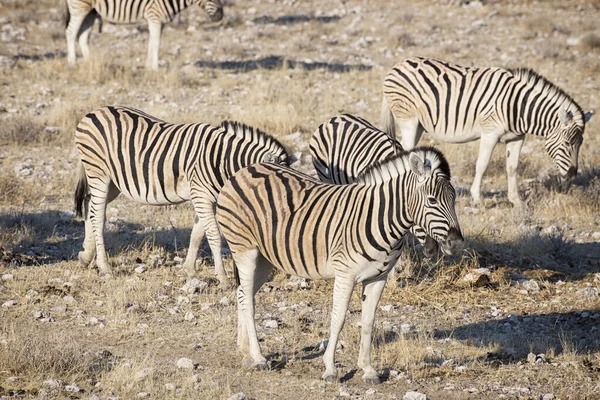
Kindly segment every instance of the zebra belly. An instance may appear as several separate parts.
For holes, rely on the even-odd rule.
[[[131,181],[127,187],[123,187],[124,185],[117,186],[121,193],[128,198],[137,202],[147,204],[160,206],[161,205],[179,204],[189,200],[189,186],[186,179],[176,188],[171,185],[166,185],[162,186],[155,182],[151,182],[147,185],[141,185],[138,192],[137,187]]]
[[[477,140],[481,138],[481,133],[476,131],[456,133],[457,132],[437,132],[428,132],[429,136],[433,139],[437,141],[445,142],[450,143],[465,143]]]

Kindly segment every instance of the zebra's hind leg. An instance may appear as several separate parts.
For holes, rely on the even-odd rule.
[[[411,150],[417,145],[423,133],[423,129],[417,117],[413,117],[412,119],[398,119],[397,123],[400,131],[401,138],[400,142],[405,151]]]
[[[335,365],[335,353],[339,335],[344,324],[346,314],[354,286],[354,277],[346,277],[336,276],[334,283],[333,301],[330,338],[323,358],[326,369],[321,378],[327,381],[337,381],[338,378],[337,369]]]
[[[513,205],[516,208],[523,209],[523,203],[518,191],[517,172],[519,157],[524,141],[524,135],[519,138],[506,143],[506,164],[508,187],[508,199]]]
[[[117,197],[120,192],[116,186],[110,181],[98,184],[99,179],[92,185],[90,182],[90,205],[89,210],[91,225],[95,237],[96,251],[96,263],[98,267],[100,276],[112,276],[112,272],[108,260],[107,254],[105,249],[103,231],[104,230],[106,205]]]
[[[84,59],[89,59],[90,52],[88,44],[89,38],[91,32],[96,18],[97,18],[97,14],[94,12],[90,12],[85,18],[82,23],[81,27],[79,31],[79,37],[78,42]]]
[[[148,21],[149,34],[149,38],[148,53],[146,63],[146,68],[151,69],[155,71],[158,70],[159,51],[162,27],[162,23],[158,21],[152,21]]]
[[[192,229],[189,246],[184,265],[188,278],[193,278],[195,275],[195,263],[201,242],[203,237],[205,233],[204,226],[197,212],[194,221],[194,225]]]
[[[92,11],[92,7],[86,7],[85,3],[77,2],[77,8],[73,7],[69,7],[68,11],[69,15],[69,22],[66,28],[65,32],[67,44],[67,59],[69,65],[74,65],[76,61],[76,40],[83,22]]]
[[[262,355],[257,335],[254,317],[255,307],[255,294],[260,288],[270,273],[271,268],[265,268],[266,264],[259,261],[260,255],[257,248],[248,250],[240,251],[232,250],[234,261],[238,269],[240,284],[237,291],[238,311],[238,345],[245,356],[249,356],[244,363],[247,366],[259,369],[267,369],[267,364],[266,358]]]
[[[78,261],[79,267],[83,268],[87,268],[89,266],[96,254],[94,234],[90,217],[89,212],[89,207],[90,197],[91,196],[87,195],[84,201],[84,213],[85,235],[83,245],[84,250],[78,253]]]
[[[273,265],[261,255],[260,253],[256,262],[257,267],[255,272],[253,292],[253,298],[255,298],[256,294],[268,279],[273,269]],[[238,347],[243,354],[246,355],[250,353],[249,344],[249,340],[247,324],[244,323],[244,316],[241,311],[242,307],[239,306],[240,302],[240,293],[244,293],[240,291],[241,285],[237,290],[238,300],[238,332],[237,341]]]
[[[379,301],[387,279],[387,275],[374,281],[363,282],[362,297],[361,330],[360,349],[359,351],[358,366],[364,370],[363,380],[368,384],[378,384],[381,382],[379,376],[371,364],[371,355],[372,337],[376,308]]]

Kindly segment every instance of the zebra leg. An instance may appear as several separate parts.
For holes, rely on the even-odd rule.
[[[84,59],[88,59],[90,54],[88,43],[89,37],[93,27],[96,17],[96,13],[89,13],[85,18],[82,23],[80,30],[79,37],[79,45]]]
[[[224,289],[230,289],[232,286],[230,281],[227,276],[226,272],[223,265],[222,253],[221,236],[217,223],[214,210],[214,204],[211,204],[211,209],[212,213],[206,217],[206,235],[212,253],[215,266],[215,273],[220,283],[220,287]]]
[[[89,211],[91,224],[95,239],[96,249],[96,263],[98,267],[100,276],[112,276],[112,274],[105,248],[103,233],[105,221],[105,213],[107,204],[113,200],[118,196],[119,191],[111,181],[107,181],[109,182],[99,187],[95,187],[90,190],[91,194]]]
[[[83,22],[92,9],[90,6],[89,10],[71,9],[69,10],[70,14],[69,22],[65,32],[66,36],[67,44],[67,59],[69,65],[74,65],[76,61],[76,39]]]
[[[507,156],[506,164],[508,187],[508,200],[512,203],[514,207],[520,208],[524,205],[519,195],[517,180],[517,172],[519,157],[524,141],[524,137],[520,138],[506,143],[506,158]]]
[[[422,136],[423,130],[417,117],[410,119],[398,120],[398,126],[400,131],[401,137],[401,144],[405,151],[412,150],[416,146]]]
[[[338,338],[344,324],[346,314],[354,286],[354,280],[351,278],[344,278],[337,276],[334,282],[333,301],[330,338],[324,355],[323,357],[326,369],[321,378],[327,381],[337,381],[337,369],[335,365],[335,354]]]
[[[238,335],[238,344],[243,352],[247,349],[246,355],[250,356],[243,364],[259,369],[267,369],[267,361],[261,352],[256,331],[254,316],[254,312],[255,302],[254,295],[262,283],[260,281],[264,273],[264,268],[260,268],[258,264],[259,253],[258,249],[252,249],[241,252],[234,252],[233,257],[238,269],[240,281],[240,285],[237,290],[238,310]]]
[[[482,205],[481,194],[481,183],[483,175],[487,168],[493,151],[498,141],[498,136],[494,135],[481,135],[479,153],[476,164],[476,171],[473,183],[470,190],[472,197],[474,203]]]
[[[188,278],[193,278],[195,275],[195,263],[201,242],[204,236],[205,232],[204,225],[201,220],[199,216],[199,212],[197,210],[194,220],[194,225],[192,229],[189,246],[184,265]]]
[[[255,298],[256,294],[268,279],[272,271],[273,267],[260,253],[257,260],[257,268],[255,273],[253,293],[253,298]],[[249,346],[249,340],[247,324],[244,323],[244,316],[241,312],[242,308],[238,306],[238,332],[237,343],[238,347],[243,354],[249,354],[250,351]],[[239,302],[240,296],[240,286],[237,292]]]
[[[372,337],[376,308],[387,280],[387,275],[375,281],[367,281],[363,282],[362,297],[361,330],[360,349],[359,351],[358,366],[364,370],[363,380],[368,384],[380,384],[380,379],[376,371],[371,365],[371,353]]]
[[[162,23],[159,21],[152,21],[148,20],[149,36],[149,42],[148,53],[146,63],[146,68],[154,70],[158,70],[158,59],[160,44],[160,40],[162,28]]]
[[[78,253],[78,266],[82,268],[87,268],[92,261],[96,254],[95,248],[95,244],[94,233],[92,227],[89,211],[90,195],[87,195],[84,201],[84,213],[85,235],[83,245],[84,250]]]

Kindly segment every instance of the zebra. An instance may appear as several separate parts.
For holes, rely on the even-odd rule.
[[[327,184],[293,169],[269,163],[257,164],[241,169],[225,185],[217,198],[217,220],[231,251],[239,281],[237,292],[238,312],[238,346],[246,358],[243,364],[260,369],[268,367],[259,347],[254,318],[254,297],[274,267],[297,276],[314,279],[334,279],[333,303],[330,338],[324,357],[325,369],[323,380],[337,380],[334,353],[354,286],[362,282],[362,328],[358,364],[364,371],[363,379],[368,383],[379,383],[378,374],[371,365],[370,351],[375,311],[389,272],[400,254],[404,235],[413,224],[419,224],[438,242],[445,253],[456,254],[462,246],[463,238],[455,211],[455,192],[450,180],[450,168],[442,153],[433,148],[417,148],[367,169],[355,183],[344,185]]]
[[[75,41],[78,37],[83,58],[87,59],[90,53],[88,43],[89,36],[95,20],[102,19],[115,23],[134,23],[142,19],[147,20],[149,32],[149,43],[146,67],[158,71],[158,58],[160,43],[160,38],[163,24],[172,21],[177,14],[194,4],[198,4],[203,7],[211,20],[216,22],[221,20],[223,16],[223,9],[221,0],[62,0],[67,2],[65,20],[68,61],[69,65],[74,65],[76,60],[76,48]]]
[[[404,151],[400,143],[394,138],[374,126],[368,120],[349,114],[341,114],[333,117],[318,127],[313,134],[309,145],[314,167],[320,180],[327,183],[346,184],[353,183],[366,169],[375,164],[383,161]],[[423,247],[425,256],[431,258],[438,253],[438,244],[419,227],[415,225],[411,229],[411,233],[416,237]]]
[[[259,130],[234,121],[224,121],[217,127],[202,123],[190,124],[171,124],[133,108],[118,106],[107,106],[88,113],[77,126],[75,136],[76,147],[81,161],[74,195],[76,214],[85,218],[85,238],[83,244],[84,250],[78,254],[79,265],[86,268],[96,255],[96,262],[101,275],[111,275],[103,238],[106,205],[122,193],[128,198],[141,203],[155,205],[171,205],[191,200],[195,213],[189,248],[184,265],[189,277],[194,275],[195,262],[202,238],[205,233],[213,256],[216,274],[222,286],[227,286],[229,282],[223,266],[221,252],[221,239],[215,217],[215,202],[220,189],[230,177],[239,169],[256,162],[274,162],[288,164],[289,158],[286,149],[274,138]]]
[[[498,142],[506,143],[506,168],[508,179],[508,200],[515,206],[522,207],[523,203],[518,192],[517,179],[518,160],[526,133],[546,138],[545,147],[559,171],[562,186],[566,191],[577,172],[579,149],[582,143],[585,124],[591,117],[591,111],[584,114],[580,106],[565,92],[531,69],[476,68],[464,67],[441,60],[418,57],[399,62],[385,77],[383,85],[382,123],[384,131],[395,137],[396,123],[400,129],[402,146],[407,150],[416,146],[424,130],[436,140],[453,143],[464,143],[480,139],[479,153],[476,164],[475,176],[470,192],[475,203],[481,203],[481,185],[482,177],[489,163],[492,152]]]

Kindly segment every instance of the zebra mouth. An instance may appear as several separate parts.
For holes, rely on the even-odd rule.
[[[223,12],[221,9],[214,14],[210,16],[209,17],[212,22],[216,22],[220,21],[223,17]]]
[[[444,254],[452,256],[457,254],[463,249],[464,245],[464,239],[460,231],[455,228],[451,228],[446,239],[443,241],[441,241],[441,249]]]

